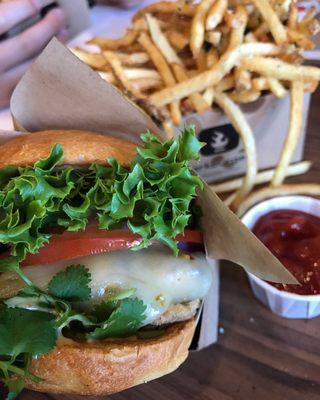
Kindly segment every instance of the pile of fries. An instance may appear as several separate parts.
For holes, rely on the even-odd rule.
[[[314,10],[310,9],[303,18],[299,18],[296,0],[203,0],[196,2],[179,0],[154,3],[138,11],[132,19],[132,25],[123,37],[118,39],[94,38],[88,43],[99,47],[100,52],[92,53],[73,48],[75,54],[99,73],[102,78],[118,87],[133,99],[155,119],[162,124],[168,135],[172,134],[173,125],[179,126],[183,115],[193,112],[203,113],[216,104],[227,116],[242,139],[247,159],[247,173],[236,190],[226,201],[234,210],[239,210],[241,204],[257,182],[257,161],[254,134],[238,104],[253,102],[266,92],[270,92],[279,99],[291,94],[291,109],[288,135],[275,171],[268,175],[273,188],[279,187],[286,176],[302,128],[303,93],[315,91],[320,80],[320,69],[312,66],[303,66],[303,51],[315,48],[312,38],[320,29]]]

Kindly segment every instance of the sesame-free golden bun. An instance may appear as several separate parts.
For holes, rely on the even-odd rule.
[[[107,395],[118,392],[139,384],[158,378],[175,370],[184,362],[188,355],[188,350],[194,333],[195,325],[193,319],[168,326],[161,336],[151,339],[138,339],[134,338],[105,340],[86,342],[65,341],[58,342],[56,347],[50,352],[32,361],[31,372],[44,379],[38,383],[28,381],[27,388],[34,390],[44,392],[62,394],[92,395],[96,396]]]
[[[128,141],[111,136],[101,134],[94,132],[74,130],[56,130],[54,131],[47,131],[35,132],[17,137],[3,144],[0,148],[0,168],[8,165],[25,166],[31,166],[40,159],[48,156],[53,146],[57,143],[61,144],[64,154],[60,164],[63,165],[88,165],[94,162],[105,164],[108,157],[116,158],[121,165],[125,166],[129,166],[136,153],[136,145]]]

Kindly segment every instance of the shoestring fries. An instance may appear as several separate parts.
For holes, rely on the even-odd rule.
[[[73,53],[100,74],[102,78],[123,90],[133,100],[163,126],[168,135],[172,135],[175,127],[181,124],[182,117],[193,112],[201,113],[218,106],[223,111],[239,134],[244,146],[247,163],[247,174],[226,202],[237,211],[260,178],[257,169],[257,154],[253,133],[239,105],[255,102],[265,95],[270,94],[280,99],[291,95],[291,107],[288,134],[282,149],[278,164],[271,176],[268,171],[268,181],[272,187],[271,192],[280,191],[285,177],[291,174],[291,159],[302,130],[303,94],[315,92],[320,80],[320,68],[303,65],[303,51],[314,48],[313,36],[320,31],[320,25],[312,8],[300,19],[296,0],[209,0],[191,1],[177,0],[152,3],[141,9],[134,15],[131,25],[123,37],[116,39],[97,37],[90,39],[89,44],[94,45],[93,50],[72,49]]]

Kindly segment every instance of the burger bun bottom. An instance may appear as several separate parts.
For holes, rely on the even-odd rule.
[[[188,355],[188,350],[194,333],[195,325],[193,319],[168,326],[162,335],[151,339],[140,339],[132,338],[85,342],[78,342],[67,340],[58,341],[57,346],[50,352],[32,361],[31,372],[43,379],[38,383],[27,381],[27,388],[37,391],[60,394],[92,395],[96,396],[116,393],[131,387],[160,377],[173,371],[184,362]]]

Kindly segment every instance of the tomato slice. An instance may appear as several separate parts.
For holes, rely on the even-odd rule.
[[[47,264],[70,259],[122,249],[134,247],[140,243],[142,239],[139,235],[135,234],[128,230],[123,229],[115,230],[101,230],[94,226],[90,226],[84,231],[72,232],[66,231],[59,234],[53,234],[49,242],[40,249],[38,253],[34,254],[28,254],[22,264],[22,266],[27,266]],[[203,244],[202,232],[195,230],[186,230],[183,235],[177,235],[176,240],[180,242],[188,242],[198,244]]]

